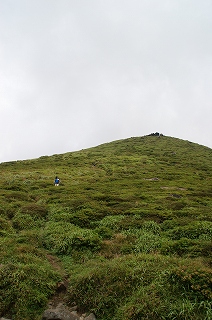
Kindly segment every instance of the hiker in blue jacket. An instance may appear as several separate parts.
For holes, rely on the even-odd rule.
[[[58,177],[56,175],[55,179],[55,183],[54,181],[55,186],[59,186],[60,181]]]

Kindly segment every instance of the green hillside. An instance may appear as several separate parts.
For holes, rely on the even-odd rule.
[[[0,316],[18,320],[39,319],[48,302],[57,289],[57,283],[65,280],[70,283],[64,299],[67,304],[76,303],[80,310],[93,312],[99,320],[174,319],[212,319],[212,160],[212,149],[191,142],[164,136],[158,137],[152,135],[116,141],[80,151],[42,157],[30,160],[0,163]],[[55,187],[53,182],[56,175],[61,179],[60,187]]]

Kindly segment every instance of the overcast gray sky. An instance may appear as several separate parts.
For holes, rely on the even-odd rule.
[[[24,0],[0,0],[0,110],[1,120],[0,133],[1,139],[0,162],[33,158],[83,149],[103,143],[135,136],[142,136],[157,131],[167,135],[198,143],[212,148],[212,7],[212,0]]]

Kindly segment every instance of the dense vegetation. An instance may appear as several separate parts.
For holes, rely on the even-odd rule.
[[[212,150],[194,143],[170,137],[145,136],[116,141],[93,148],[65,154],[41,157],[37,159],[4,163],[0,165],[0,315],[18,320],[25,319],[40,319],[42,312],[62,277],[61,271],[50,263],[49,256],[59,260],[69,280],[69,288],[66,299],[71,303],[75,301],[82,310],[93,311],[99,320],[170,319],[212,319],[212,179]],[[55,175],[60,177],[62,183],[56,188],[53,183]]]

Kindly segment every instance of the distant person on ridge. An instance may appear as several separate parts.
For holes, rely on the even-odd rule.
[[[58,177],[56,175],[55,180],[54,182],[55,186],[59,186],[60,181]]]

